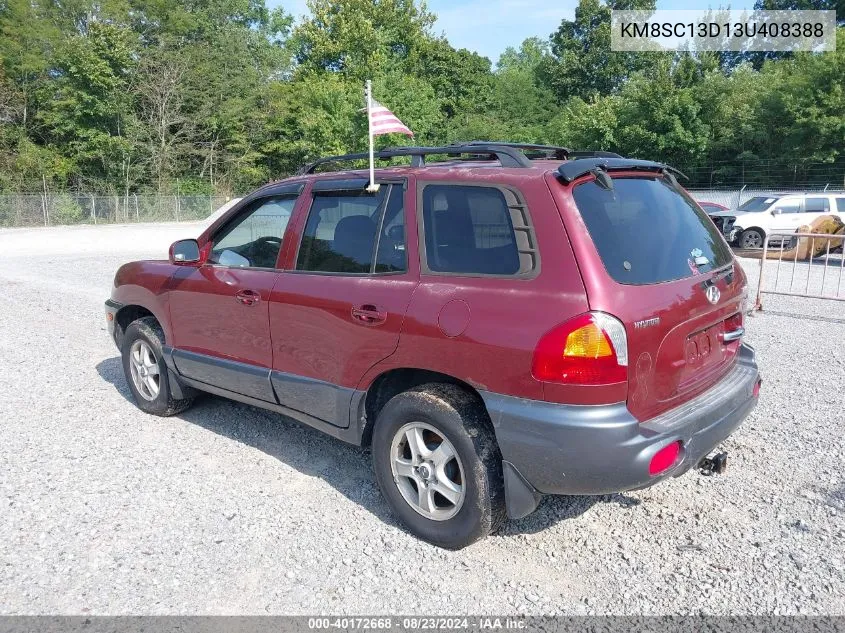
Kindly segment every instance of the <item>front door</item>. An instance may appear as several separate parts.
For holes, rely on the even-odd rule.
[[[799,196],[783,198],[773,205],[772,209],[773,217],[771,225],[772,229],[771,233],[787,233],[794,232],[803,222],[807,218],[802,214],[803,206],[803,199]]]
[[[297,228],[298,248],[291,248],[289,264],[279,277],[270,299],[270,321],[274,347],[272,382],[280,402],[284,405],[342,427],[349,425],[349,406],[353,392],[367,370],[393,353],[397,346],[405,311],[418,281],[418,269],[408,258],[406,222],[411,216],[406,211],[413,203],[402,182],[382,184],[377,194],[364,192],[365,181],[324,181],[316,181],[310,193],[310,207]]]
[[[297,197],[294,193],[259,198],[250,202],[211,237],[212,246],[207,263],[197,268],[184,267],[179,269],[171,281],[170,308],[173,334],[174,362],[182,375],[204,383],[267,401],[274,401],[268,377],[272,362],[272,348],[269,324],[269,298],[279,273],[277,264],[287,225]]]

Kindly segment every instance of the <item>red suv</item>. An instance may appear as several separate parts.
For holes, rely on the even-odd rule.
[[[753,350],[741,342],[747,279],[717,229],[664,164],[545,146],[476,142],[433,148],[398,148],[377,153],[378,160],[407,156],[412,164],[376,170],[377,193],[368,190],[364,171],[315,173],[320,165],[364,158],[359,154],[324,159],[303,169],[297,176],[261,187],[216,221],[198,238],[173,243],[169,261],[137,261],[120,267],[106,309],[110,331],[121,352],[129,386],[143,412],[172,416],[188,407],[198,392],[209,392],[284,414],[347,442],[371,447],[376,480],[392,509],[415,535],[444,547],[459,548],[487,535],[506,518],[521,518],[535,510],[542,495],[603,494],[645,487],[698,466],[741,422],[756,404],[760,380]],[[425,164],[426,157],[439,155],[446,160]]]

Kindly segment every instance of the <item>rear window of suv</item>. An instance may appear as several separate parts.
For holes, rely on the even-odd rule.
[[[574,199],[606,269],[613,279],[622,284],[643,285],[660,283],[685,278],[729,264],[732,260],[731,253],[712,221],[687,197],[662,178],[613,178],[613,190],[604,189],[593,181],[577,185],[573,190]]]

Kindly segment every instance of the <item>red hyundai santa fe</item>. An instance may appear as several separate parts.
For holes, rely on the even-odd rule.
[[[389,505],[411,532],[442,547],[459,548],[485,536],[505,520],[531,514],[543,495],[595,495],[642,488],[704,464],[719,471],[724,460],[707,457],[755,407],[761,383],[753,349],[742,342],[748,282],[722,236],[665,164],[547,146],[475,142],[432,148],[397,148],[376,154],[379,160],[407,157],[411,164],[376,170],[377,192],[369,189],[365,171],[322,171],[329,165],[362,159],[361,154],[321,159],[290,178],[261,187],[219,218],[198,238],[173,243],[168,261],[135,261],[119,268],[106,308],[111,334],[120,350],[127,381],[141,410],[160,416],[184,411],[202,391],[272,410],[354,444],[370,447],[376,479]]]

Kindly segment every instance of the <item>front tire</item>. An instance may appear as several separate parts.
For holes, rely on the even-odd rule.
[[[372,444],[372,455],[376,478],[383,494],[394,513],[411,532],[430,543],[449,549],[458,549],[485,537],[505,520],[504,489],[500,453],[483,406],[476,396],[455,385],[432,383],[396,395],[383,408],[375,423]]]
[[[746,249],[762,248],[764,244],[765,234],[759,229],[747,229],[741,233],[739,240],[739,247]]]
[[[164,334],[157,320],[151,317],[146,317],[132,322],[126,329],[121,348],[123,367],[127,382],[137,405],[142,410],[151,414],[165,417],[174,415],[190,407],[194,398],[175,399],[172,395],[168,372],[163,355]]]

